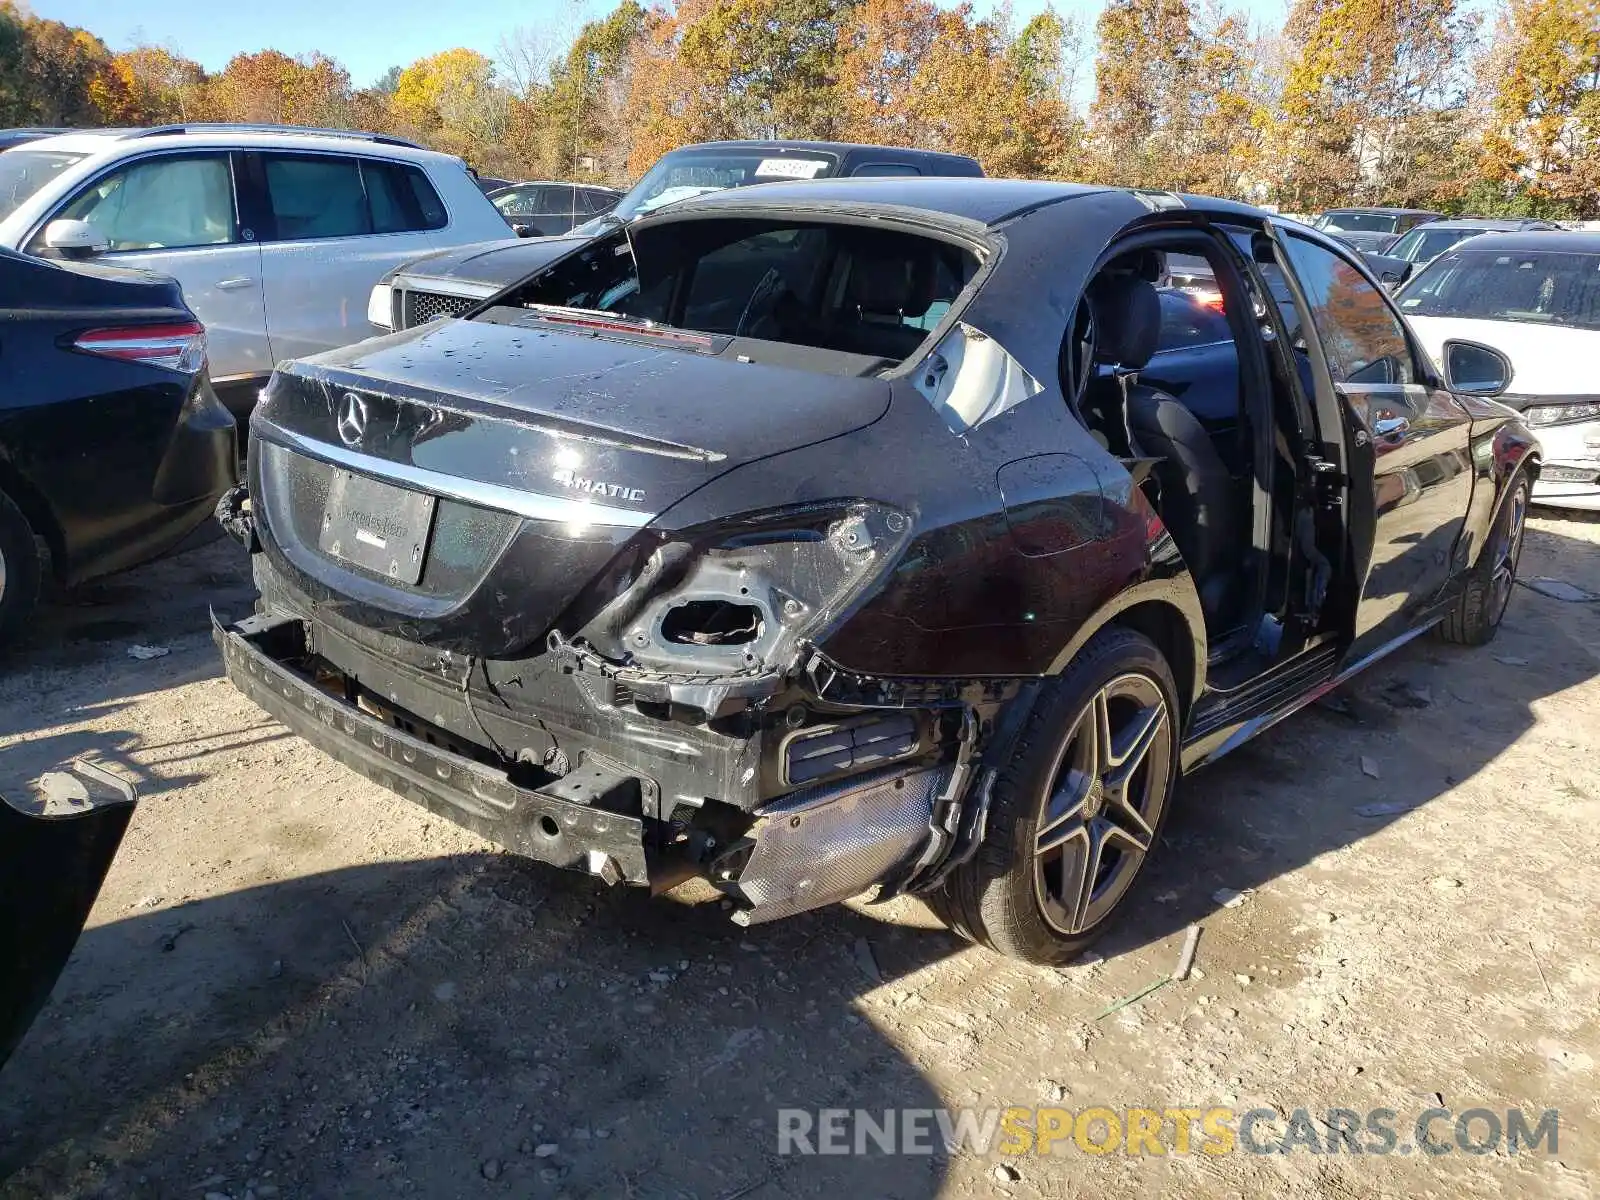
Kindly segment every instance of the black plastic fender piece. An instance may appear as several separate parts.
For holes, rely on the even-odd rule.
[[[247,484],[240,483],[231,488],[222,495],[215,506],[214,517],[225,533],[252,555],[260,551],[260,546],[254,522]]]
[[[0,798],[0,1065],[4,1064],[46,1002],[77,941],[133,814],[137,798],[130,785],[92,764],[76,762],[71,776],[60,772],[41,779],[47,797],[41,812],[34,812]]]

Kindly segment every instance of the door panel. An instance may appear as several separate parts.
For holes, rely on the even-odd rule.
[[[1352,479],[1352,487],[1371,486],[1372,541],[1355,622],[1356,651],[1380,644],[1404,632],[1446,585],[1471,499],[1473,484],[1468,413],[1450,394],[1431,387],[1405,327],[1386,296],[1344,257],[1320,245],[1290,234],[1284,245],[1308,302],[1338,398],[1347,411],[1356,450],[1371,450],[1371,479]],[[1366,454],[1356,454],[1351,467],[1366,460]]]
[[[207,361],[214,380],[270,375],[274,363],[268,340],[262,272],[262,250],[258,244],[244,244],[164,251],[114,252],[104,256],[104,261],[121,266],[140,267],[176,278],[183,288],[185,300],[207,330]]]
[[[377,332],[366,319],[371,289],[386,272],[437,247],[445,213],[424,177],[414,185],[427,190],[421,205],[409,188],[416,168],[338,155],[267,153],[260,155],[259,179],[270,223],[261,248],[267,330],[275,361],[316,354],[373,336]]]

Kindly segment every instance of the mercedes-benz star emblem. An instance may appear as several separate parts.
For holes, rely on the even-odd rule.
[[[337,429],[342,442],[349,447],[356,447],[363,441],[368,415],[365,402],[353,392],[346,392],[342,398],[337,424]]]

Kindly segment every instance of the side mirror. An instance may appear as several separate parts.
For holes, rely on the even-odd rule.
[[[45,243],[48,248],[57,252],[64,257],[84,257],[109,251],[111,244],[110,239],[101,231],[87,221],[75,219],[59,219],[50,223],[45,229]]]
[[[510,221],[511,227],[516,236],[524,238],[536,236],[538,231],[535,226],[527,222]]]
[[[1442,364],[1446,386],[1454,393],[1486,397],[1498,396],[1506,390],[1513,378],[1513,368],[1507,356],[1495,349],[1479,343],[1452,339],[1445,342],[1442,349]]]

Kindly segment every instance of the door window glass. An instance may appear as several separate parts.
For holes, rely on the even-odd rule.
[[[422,170],[402,163],[361,160],[361,170],[371,210],[373,231],[380,234],[442,229],[448,221],[442,201]]]
[[[1336,381],[1361,384],[1411,384],[1416,378],[1410,347],[1400,320],[1387,303],[1382,292],[1356,268],[1335,253],[1293,235],[1287,239],[1288,255],[1311,310],[1310,315],[1328,360],[1329,369]]]
[[[1180,289],[1160,289],[1161,325],[1158,352],[1208,345],[1232,340],[1231,330],[1218,302],[1210,302],[1208,297]]]
[[[443,205],[421,171],[401,164],[336,156],[301,156],[270,154],[265,156],[265,179],[278,240],[324,239],[442,228],[446,222]]]
[[[576,189],[570,186],[549,186],[543,189],[543,196],[538,211],[540,215],[562,217],[571,217],[574,212]]]
[[[536,187],[522,187],[508,190],[496,196],[493,202],[504,216],[532,216],[538,212],[539,197],[543,189]]]
[[[165,249],[225,244],[234,241],[234,213],[232,179],[227,155],[187,156],[143,160],[99,178],[64,207],[57,217],[87,221],[108,238],[114,251]]]
[[[293,240],[369,235],[373,230],[357,159],[333,157],[296,157],[268,155],[265,162],[267,188],[279,240]]]

